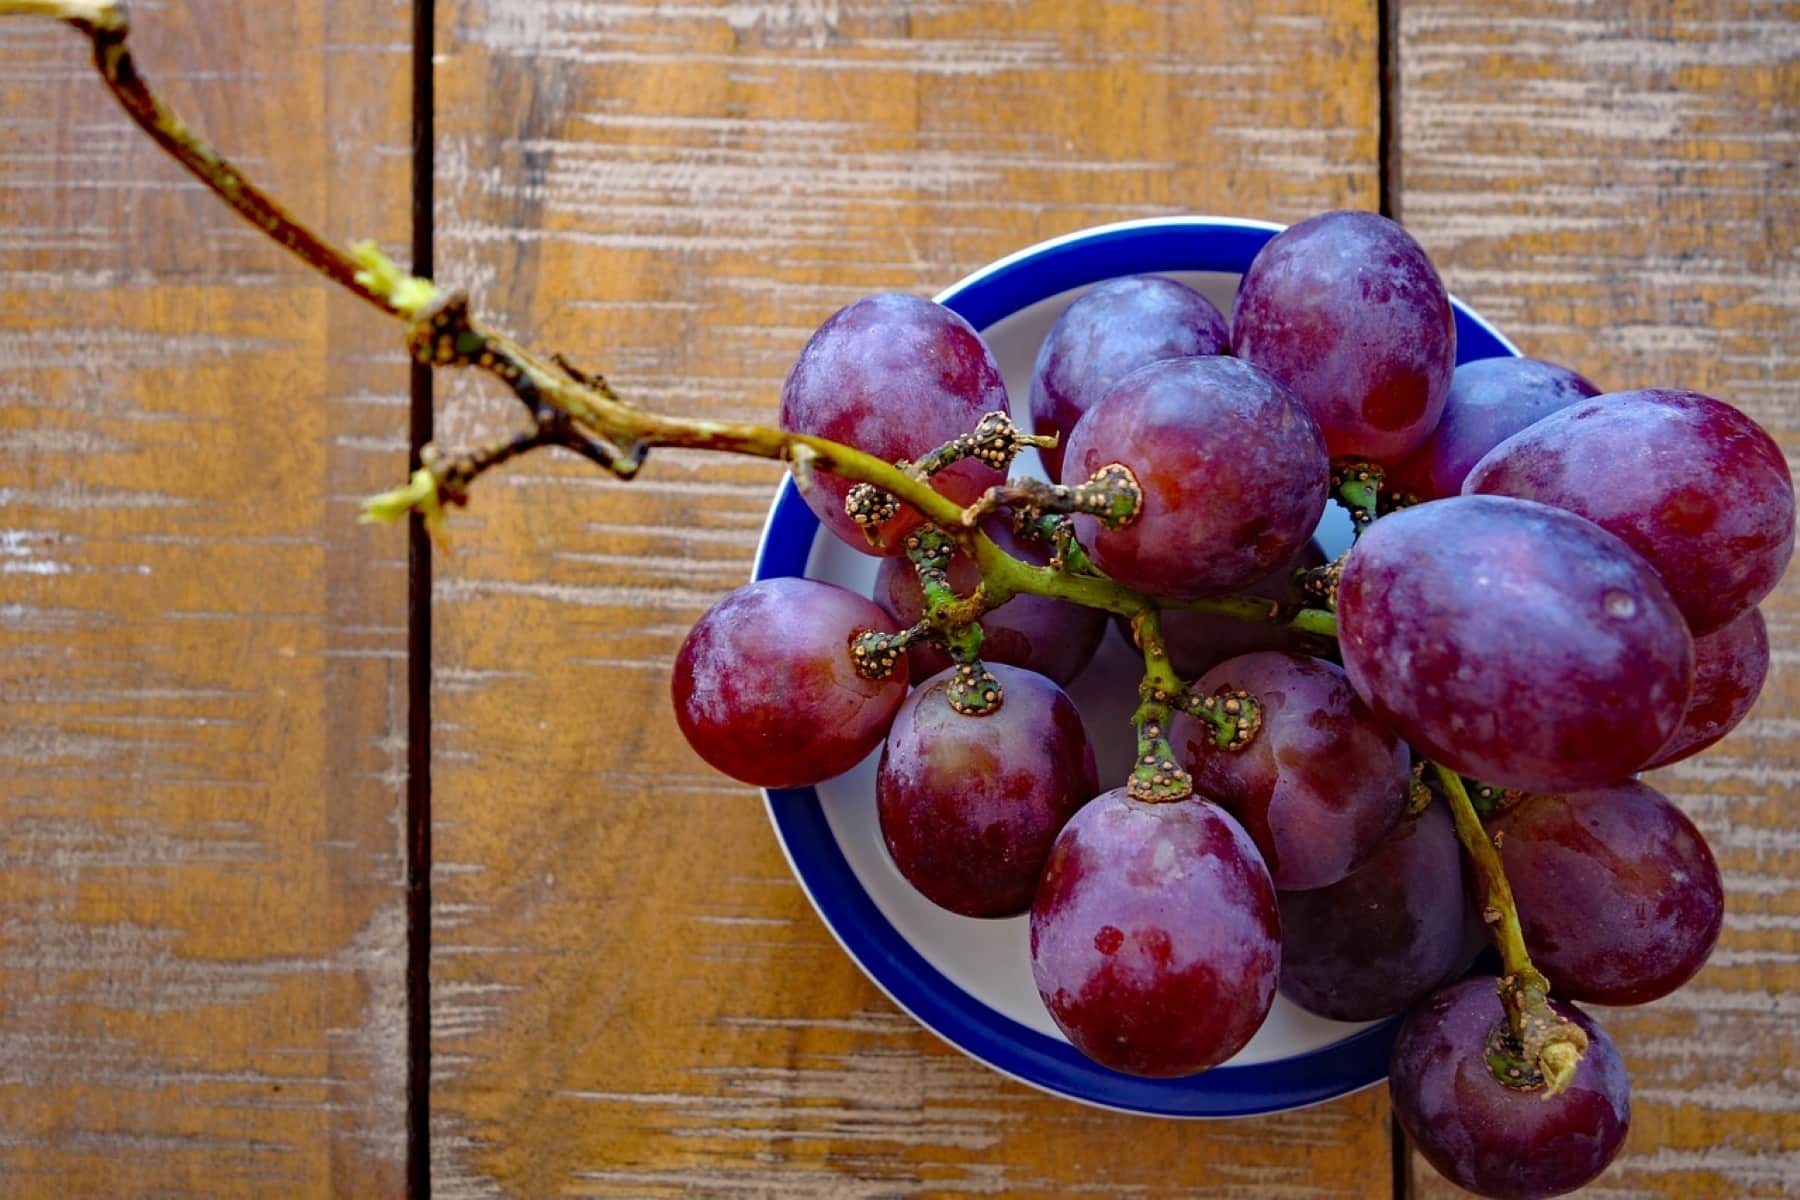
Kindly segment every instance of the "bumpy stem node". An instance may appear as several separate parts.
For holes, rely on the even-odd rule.
[[[958,712],[966,716],[979,717],[998,711],[1004,702],[1004,688],[979,660],[959,663],[956,667],[948,688],[948,703]]]
[[[1004,471],[1024,446],[1054,447],[1056,436],[1023,435],[1005,412],[992,412],[981,417],[973,431],[956,437],[936,448],[915,462],[899,461],[894,466],[921,482],[958,461],[972,458],[997,471]],[[877,544],[880,526],[897,515],[901,506],[898,499],[867,482],[852,488],[845,501],[845,513],[862,528],[871,545]]]
[[[1406,816],[1415,816],[1424,811],[1432,801],[1434,793],[1424,778],[1425,762],[1419,761],[1412,764],[1406,808]]]
[[[878,544],[880,528],[899,513],[901,504],[893,495],[867,483],[859,483],[849,490],[844,503],[845,514],[860,527],[871,545]]]
[[[1073,521],[1068,514],[1015,512],[1013,516],[1013,529],[1022,536],[1048,544],[1051,549],[1049,564],[1051,570],[1096,576],[1098,572],[1077,537]]]
[[[1109,528],[1116,529],[1130,524],[1142,509],[1143,489],[1132,472],[1125,464],[1113,463],[1102,468],[1089,480],[1073,487],[1027,478],[1018,478],[990,488],[975,502],[962,511],[961,522],[965,527],[974,527],[986,516],[1002,506],[1033,516],[1049,513],[1085,514],[1094,517]]]
[[[1325,609],[1332,613],[1336,612],[1339,585],[1349,551],[1332,562],[1321,567],[1304,568],[1296,572],[1295,579],[1302,594],[1324,605]],[[1335,636],[1335,621],[1330,632]]]
[[[1349,514],[1359,533],[1379,516],[1379,500],[1385,476],[1384,468],[1378,463],[1361,460],[1340,460],[1332,463],[1330,473],[1331,495]]]
[[[1053,448],[1058,440],[1055,435],[1028,435],[1021,432],[1007,413],[998,411],[983,415],[971,433],[960,435],[907,466],[922,479],[964,459],[973,458],[995,471],[1005,471],[1022,448],[1029,446]]]
[[[1248,691],[1221,688],[1213,696],[1203,697],[1186,691],[1179,700],[1178,708],[1213,727],[1215,744],[1219,749],[1230,752],[1240,752],[1250,745],[1262,727],[1263,715],[1262,705]]]
[[[889,678],[910,644],[927,636],[930,626],[922,621],[907,629],[891,634],[870,630],[860,631],[851,639],[850,650],[854,667],[858,675],[866,679],[877,680]]]
[[[1524,794],[1516,789],[1501,788],[1474,780],[1464,780],[1473,807],[1484,820],[1498,815],[1522,800]]]

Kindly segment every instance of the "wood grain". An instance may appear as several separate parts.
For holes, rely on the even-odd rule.
[[[398,1193],[404,1149],[404,926],[396,803],[404,754],[404,576],[399,543],[354,526],[355,499],[404,469],[405,365],[359,311],[299,271],[163,158],[127,121],[92,72],[83,38],[48,23],[9,19],[0,31],[0,366],[0,987],[0,1196],[378,1196]],[[407,5],[187,3],[133,5],[141,65],[179,108],[313,220],[405,245]]]
[[[828,936],[787,871],[754,792],[713,774],[685,749],[667,708],[668,664],[689,622],[748,573],[756,533],[780,475],[769,466],[669,452],[627,486],[540,459],[484,483],[438,585],[433,1150],[438,1193],[447,1198],[565,1194],[606,1196],[1375,1196],[1389,1193],[1387,1123],[1379,1091],[1280,1119],[1186,1126],[1091,1112],[1016,1086],[944,1047],[885,1002]],[[1280,0],[1239,21],[1227,5],[776,0],[713,5],[492,0],[446,6],[440,41],[439,274],[476,288],[510,327],[601,367],[626,392],[677,412],[773,420],[778,383],[810,330],[835,308],[874,289],[934,290],[984,262],[1046,236],[1125,216],[1192,210],[1292,218],[1325,206],[1377,202],[1374,5]],[[462,380],[448,388],[439,434],[467,441],[511,426],[511,402]]]
[[[1743,407],[1771,431],[1793,462],[1800,449],[1800,262],[1795,233],[1800,227],[1800,4],[1751,0],[1666,4],[1526,0],[1500,8],[1471,0],[1406,0],[1401,7],[1401,212],[1458,291],[1533,354],[1574,364],[1607,389],[1671,385],[1697,388]],[[1775,653],[1772,673],[1758,708],[1736,734],[1704,756],[1659,773],[1653,780],[1693,815],[1711,842],[1725,875],[1729,903],[1724,936],[1708,967],[1684,990],[1645,1008],[1600,1012],[1634,1078],[1634,1125],[1624,1156],[1587,1194],[1596,1196],[1741,1197],[1800,1193],[1800,1008],[1800,719],[1800,577],[1793,573],[1764,607]],[[1460,1195],[1416,1161],[1415,1196]]]

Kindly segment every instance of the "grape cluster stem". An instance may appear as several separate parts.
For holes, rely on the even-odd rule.
[[[1530,961],[1514,899],[1497,849],[1484,827],[1459,773],[1434,762],[1433,769],[1451,811],[1458,836],[1476,872],[1483,918],[1502,960],[1502,975],[1496,985],[1507,1016],[1506,1036],[1490,1043],[1489,1068],[1501,1083],[1522,1090],[1542,1089],[1546,1097],[1557,1095],[1571,1083],[1589,1040],[1580,1027],[1556,1014],[1548,1005],[1549,983]]]
[[[434,366],[476,368],[498,378],[519,398],[531,420],[530,429],[487,448],[448,452],[426,447],[421,465],[404,486],[374,497],[365,503],[363,519],[386,523],[417,513],[441,543],[445,508],[467,503],[470,485],[484,472],[531,450],[556,447],[576,454],[626,480],[634,476],[652,448],[670,446],[734,453],[786,462],[804,487],[817,469],[871,485],[915,508],[969,554],[982,574],[985,607],[993,607],[1023,592],[1053,597],[1133,618],[1153,603],[1149,598],[1098,575],[1036,567],[1015,559],[964,520],[964,509],[908,470],[832,440],[758,425],[669,416],[638,409],[624,401],[601,376],[582,371],[560,356],[541,357],[481,322],[461,293],[447,293],[399,268],[370,242],[341,247],[316,234],[243,174],[157,97],[137,70],[126,44],[131,26],[119,0],[0,0],[0,16],[45,17],[64,21],[90,39],[96,70],[132,120],[162,149],[246,220],[303,262],[378,309],[408,323],[408,345],[417,360]],[[1311,609],[1288,615],[1255,598],[1219,597],[1174,604],[1251,621],[1283,620],[1308,632],[1335,634],[1334,616]]]

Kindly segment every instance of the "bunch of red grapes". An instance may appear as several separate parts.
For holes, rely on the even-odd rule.
[[[1159,804],[1101,784],[1081,715],[1063,689],[1096,651],[1107,616],[1062,600],[1023,595],[980,616],[980,657],[999,707],[972,717],[946,699],[969,658],[921,640],[876,678],[851,650],[858,635],[910,628],[930,607],[913,560],[924,518],[910,507],[870,524],[845,513],[853,481],[819,473],[805,497],[830,532],[883,561],[873,599],[819,581],[777,578],[737,589],[702,617],[679,651],[672,688],[679,723],[698,754],[736,779],[771,788],[811,785],[847,770],[881,745],[876,798],[883,837],[900,873],[937,905],[977,918],[1029,912],[1031,964],[1044,1004],[1072,1044],[1101,1065],[1146,1077],[1196,1074],[1231,1058],[1260,1027],[1278,990],[1312,1013],[1351,1022],[1404,1014],[1389,1081],[1399,1119],[1433,1165],[1461,1186],[1494,1197],[1554,1196],[1598,1176],[1622,1143],[1629,1117],[1628,1081],[1607,1035],[1569,1002],[1636,1005],[1667,994],[1699,970],[1722,928],[1721,874],[1695,825],[1635,772],[1691,756],[1725,735],[1752,707],[1770,658],[1759,602],[1777,583],[1794,548],[1795,496],[1783,455],[1763,429],[1726,403],[1686,390],[1603,393],[1570,369],[1526,358],[1456,364],[1453,310],[1430,258],[1400,227],[1374,214],[1333,211],[1294,226],[1270,240],[1243,277],[1229,321],[1196,291],[1162,277],[1119,278],[1091,289],[1062,313],[1038,355],[1029,401],[1036,432],[1062,438],[1041,456],[1052,479],[1073,485],[1122,463],[1142,488],[1136,517],[1116,528],[1088,514],[1072,518],[1084,570],[1166,603],[1250,593],[1289,613],[1324,558],[1309,540],[1346,469],[1379,481],[1379,503],[1329,578],[1337,640],[1170,607],[1161,621],[1169,659],[1193,696],[1248,694],[1261,706],[1261,727],[1245,748],[1221,749],[1211,726],[1183,712],[1158,732],[1193,780],[1193,796]],[[784,384],[782,427],[847,443],[888,461],[915,462],[1010,405],[994,356],[961,317],[915,296],[879,295],[849,305],[816,331]],[[1492,923],[1443,795],[1431,794],[1426,760],[1470,779],[1510,882],[1530,959],[1590,1045],[1561,1091],[1499,1068],[1506,1018],[1493,976],[1466,976]],[[976,456],[930,476],[939,493],[967,505],[1004,477]],[[981,527],[1011,555],[1042,565],[1058,551],[995,516]],[[967,598],[983,578],[960,554],[930,582]]]

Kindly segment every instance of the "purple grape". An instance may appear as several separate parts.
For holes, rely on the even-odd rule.
[[[974,427],[983,414],[1009,409],[1007,394],[995,359],[974,329],[956,313],[915,295],[892,293],[866,297],[837,312],[811,336],[783,386],[780,428],[830,438],[889,461],[917,459]],[[880,527],[879,548],[872,548],[860,527],[844,513],[844,502],[854,482],[821,471],[802,497],[824,525],[850,546],[869,554],[899,555],[904,538],[923,518],[908,506]],[[1003,477],[970,457],[932,476],[933,487],[961,503],[968,504]]]
[[[1020,912],[1029,905],[1053,841],[1069,818],[1099,790],[1094,755],[1075,704],[1055,683],[1031,671],[990,662],[986,665],[1003,687],[1004,702],[996,712],[978,718],[960,714],[948,703],[949,670],[923,682],[901,705],[882,755],[877,778],[878,814],[884,840],[901,874],[932,902],[965,916],[990,917]]]
[[[1010,664],[1038,672],[1066,686],[1091,659],[1105,632],[1105,612],[1068,602],[1023,593],[984,615],[979,622],[983,635],[981,655],[984,662]],[[912,563],[904,558],[889,558],[879,564],[874,589],[875,600],[905,629],[918,622],[924,610],[923,591]],[[1049,556],[1044,544],[1015,536],[1003,521],[984,524],[984,530],[1003,550],[1033,565],[1046,565]],[[926,642],[917,642],[908,651],[913,679],[922,679],[948,668],[952,662],[945,650]],[[960,551],[952,557],[948,570],[950,587],[959,595],[971,595],[982,580],[977,566]]]
[[[1434,1169],[1458,1186],[1495,1200],[1537,1200],[1571,1191],[1599,1176],[1621,1148],[1630,1122],[1629,1086],[1624,1066],[1609,1036],[1580,1010],[1552,999],[1550,1007],[1585,1031],[1590,1043],[1567,1089],[1555,1095],[1511,1088],[1494,1077],[1485,1058],[1490,1033],[1506,1021],[1493,977],[1472,977],[1444,988],[1414,1008],[1401,1027],[1391,1058],[1389,1088],[1396,1118]]]
[[[1480,459],[1501,442],[1553,412],[1598,394],[1600,390],[1573,370],[1554,364],[1529,358],[1500,357],[1467,362],[1455,368],[1442,414],[1434,431],[1414,453],[1387,471],[1386,490],[1424,501],[1458,495],[1469,472]]]
[[[1272,882],[1251,841],[1221,808],[1197,799],[1158,804],[1139,802],[1117,788],[1088,803],[1069,822],[1055,842],[1031,908],[1030,943],[1034,980],[1052,1018],[1080,1051],[1106,1067],[1139,1076],[1166,1077],[1198,1073],[1234,1055],[1260,1027],[1274,999],[1280,954],[1278,913]]]
[[[1066,462],[1075,480],[1084,480],[1113,462],[1128,466],[1143,489],[1143,506],[1134,521],[1120,530],[1103,529],[1092,517],[1077,517],[1077,529],[1098,568],[1124,584],[1155,595],[1193,597],[1227,592],[1259,579],[1298,553],[1318,523],[1326,497],[1329,467],[1316,423],[1286,389],[1247,363],[1224,357],[1188,357],[1152,363],[1120,381],[1080,420],[1070,438]]]
[[[1192,690],[1207,697],[1224,690],[1245,690],[1263,704],[1263,726],[1245,750],[1229,751],[1217,748],[1211,726],[1183,714],[1170,723],[1169,737],[1177,757],[1192,770],[1196,792],[1226,808],[1249,831],[1278,889],[1299,890],[1324,887],[1342,880],[1392,830],[1405,808],[1411,778],[1409,750],[1396,735],[1378,723],[1339,668],[1321,659],[1264,651],[1226,661],[1200,677]]]
[[[1224,316],[1202,294],[1174,280],[1148,275],[1114,279],[1098,284],[1069,305],[1058,318],[1040,349],[1032,375],[1030,403],[1034,432],[1060,434],[1059,446],[1039,451],[1050,480],[1058,481],[1068,436],[1079,418],[1102,398],[1113,384],[1140,366],[1167,358],[1228,353],[1229,329]]]
[[[856,674],[850,652],[850,640],[861,631],[898,632],[891,618],[871,601],[832,584],[801,578],[776,578],[749,584],[727,594],[696,622],[677,653],[672,680],[675,716],[691,747],[709,764],[738,780],[767,788],[804,787],[841,774],[865,758],[881,742],[907,690],[907,670],[902,662],[886,680],[871,681]]]
[[[1532,959],[1558,996],[1612,1006],[1644,1003],[1672,992],[1700,970],[1720,934],[1723,916],[1723,892],[1719,872],[1704,839],[1686,815],[1650,786],[1632,780],[1573,794],[1531,794],[1490,821],[1520,915],[1525,940]]]
[[[1288,386],[1319,420],[1330,455],[1391,462],[1419,447],[1437,423],[1450,385],[1456,346],[1453,312],[1441,280],[1425,252],[1400,226],[1372,212],[1336,211],[1309,218],[1276,235],[1263,247],[1240,282],[1232,322],[1232,350]]]
[[[1465,898],[1462,854],[1447,807],[1435,801],[1416,816],[1405,818],[1351,874],[1327,888],[1279,893],[1283,938],[1279,991],[1304,1009],[1337,1021],[1369,1021],[1395,1015],[1466,969],[1485,938],[1478,916]]]
[[[1694,633],[1706,634],[1753,606],[1772,590],[1792,555],[1795,537],[1795,493],[1781,449],[1754,421],[1730,406],[1695,392],[1659,389],[1607,394],[1558,411],[1502,443],[1476,464],[1464,484],[1465,493],[1514,496],[1553,505],[1582,515],[1625,540],[1657,570]]]
[[[1718,742],[1740,724],[1752,709],[1766,679],[1770,658],[1770,648],[1765,622],[1759,610],[1753,608],[1714,631],[1695,638],[1695,681],[1693,694],[1675,734],[1646,767],[1660,767],[1689,757]]]
[[[1465,495],[1405,509],[1373,522],[1348,555],[1338,591],[1339,645],[1350,681],[1379,717],[1418,749],[1449,767],[1493,785],[1530,791],[1594,786],[1628,776],[1662,748],[1677,728],[1690,694],[1693,658],[1692,640],[1660,580],[1645,561],[1616,537],[1575,515],[1531,501]]]
[[[1227,659],[1263,650],[1313,654],[1330,649],[1330,640],[1310,635],[1283,624],[1248,621],[1192,610],[1169,608],[1162,613],[1161,628],[1167,652],[1179,678],[1191,681]],[[1294,580],[1295,571],[1324,565],[1327,560],[1316,541],[1309,541],[1295,558],[1264,577],[1235,590],[1241,594],[1265,598],[1280,603],[1292,603],[1302,599]],[[1131,641],[1130,625],[1121,617],[1114,618],[1123,635]]]

